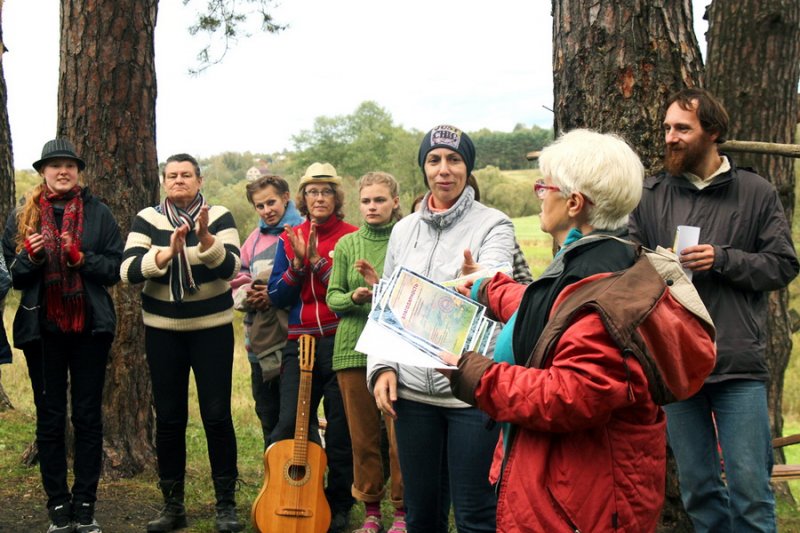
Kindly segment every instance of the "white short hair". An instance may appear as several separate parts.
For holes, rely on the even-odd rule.
[[[587,207],[589,225],[597,229],[618,229],[627,225],[629,215],[640,201],[644,176],[644,168],[637,154],[621,137],[613,134],[603,134],[586,129],[575,129],[565,134],[543,150],[539,159],[539,166],[543,175],[550,178],[565,197],[574,192],[580,192],[592,202]]]

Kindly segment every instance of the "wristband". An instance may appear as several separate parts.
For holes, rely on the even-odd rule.
[[[24,246],[28,254],[28,255],[32,260],[37,261],[41,256],[41,250],[38,254],[34,252],[33,247],[31,243],[29,238],[26,238],[24,242]]]
[[[69,265],[74,266],[78,265],[81,260],[81,253],[77,246],[73,244],[67,251],[67,261]]]

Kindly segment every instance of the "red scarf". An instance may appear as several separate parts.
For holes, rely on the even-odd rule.
[[[84,330],[85,315],[84,288],[81,276],[76,269],[67,267],[67,255],[61,246],[61,234],[66,232],[70,235],[75,246],[80,249],[83,230],[83,201],[81,195],[81,188],[77,185],[67,193],[59,194],[53,192],[45,185],[44,190],[40,197],[39,204],[41,216],[41,234],[44,240],[44,248],[46,259],[44,270],[45,306],[47,320],[55,324],[64,333],[78,333]],[[54,202],[66,202],[60,232],[56,223],[53,206]]]

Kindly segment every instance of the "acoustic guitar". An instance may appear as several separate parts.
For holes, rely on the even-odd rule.
[[[327,458],[321,446],[308,440],[310,402],[315,351],[315,338],[309,335],[301,335],[298,340],[299,346],[299,362],[301,373],[297,405],[295,435],[293,440],[278,441],[270,445],[264,454],[265,472],[264,484],[252,507],[252,522],[258,533],[326,533],[330,525],[331,513],[324,491],[324,475],[327,464]]]

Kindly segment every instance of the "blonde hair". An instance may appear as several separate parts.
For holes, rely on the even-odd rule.
[[[592,202],[587,205],[588,223],[594,228],[612,230],[624,227],[628,221],[628,216],[639,203],[642,194],[644,168],[637,154],[621,137],[613,134],[603,134],[587,129],[576,129],[565,134],[544,149],[539,157],[539,166],[543,176],[550,177],[554,184],[560,188],[562,195],[566,197],[575,192],[581,193]]]
[[[41,216],[40,213],[39,200],[44,190],[44,181],[35,186],[25,197],[25,202],[21,208],[17,211],[17,231],[15,239],[16,247],[16,252],[18,253],[24,248],[24,242],[27,237],[27,231],[29,227],[34,231],[38,231]]]
[[[394,176],[386,172],[376,171],[369,172],[360,178],[358,186],[359,193],[365,187],[377,184],[384,185],[389,189],[392,199],[399,198],[399,185]],[[398,201],[397,207],[394,208],[392,212],[392,217],[395,221],[399,221],[403,215]]]

